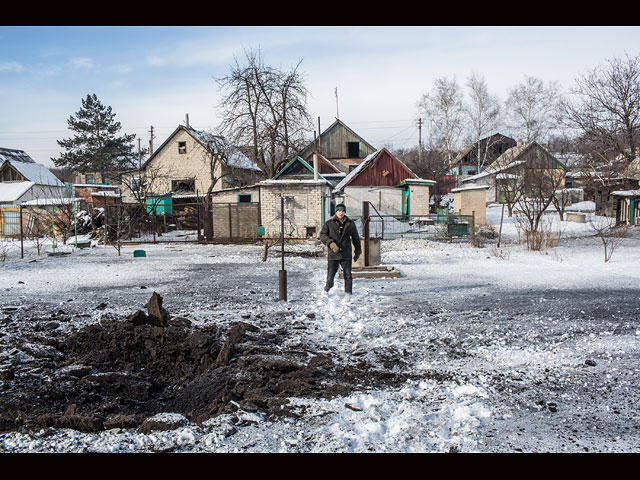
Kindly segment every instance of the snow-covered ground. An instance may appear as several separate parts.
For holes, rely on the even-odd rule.
[[[197,325],[215,322],[226,325],[242,318],[251,323],[292,328],[291,345],[304,344],[311,352],[329,349],[345,363],[360,358],[379,365],[390,358],[389,370],[411,372],[414,378],[397,388],[361,389],[348,396],[326,400],[291,398],[300,416],[271,422],[256,412],[237,411],[235,416],[223,415],[199,425],[187,423],[173,430],[144,433],[120,428],[91,434],[70,430],[0,433],[0,452],[140,452],[153,451],[204,452],[640,452],[640,231],[635,226],[605,264],[603,246],[587,223],[559,222],[556,214],[547,215],[551,230],[559,234],[559,245],[536,253],[517,243],[518,233],[515,223],[505,213],[500,250],[493,238],[477,249],[468,243],[405,239],[382,242],[382,263],[401,270],[402,278],[354,279],[354,295],[343,294],[341,279],[330,293],[322,292],[326,269],[325,257],[287,256],[284,263],[288,276],[287,302],[278,302],[279,251],[272,248],[268,262],[261,262],[262,247],[250,245],[147,244],[123,247],[120,257],[112,246],[81,249],[58,245],[58,250],[69,255],[37,255],[33,245],[25,245],[25,259],[20,259],[19,245],[5,241],[0,246],[0,308],[29,308],[33,305],[61,305],[68,311],[89,313],[62,327],[72,329],[80,322],[98,322],[103,315],[127,315],[144,306],[152,291],[158,291],[171,314],[186,316]],[[499,230],[501,207],[490,207],[487,221]],[[317,245],[287,246],[287,250],[314,250]],[[284,310],[295,313],[285,321],[277,313]],[[133,257],[133,250],[145,250],[146,257]]]

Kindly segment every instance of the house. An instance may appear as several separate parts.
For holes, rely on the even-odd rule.
[[[347,175],[338,168],[324,156],[312,150],[305,160],[297,155],[273,177],[274,180],[281,179],[296,179],[305,180],[321,178],[326,180],[334,185],[334,186]],[[314,159],[317,163],[317,175],[315,174]]]
[[[145,161],[140,170],[134,170],[125,175],[123,190],[126,203],[135,201],[134,191],[138,182],[144,182],[147,196],[186,195],[205,195],[212,182],[212,165],[215,182],[212,190],[218,190],[255,183],[259,179],[263,178],[262,171],[242,153],[220,136],[182,125],[175,129],[158,149]],[[228,158],[224,161],[220,160],[222,155]]]
[[[319,153],[341,171],[348,174],[366,157],[377,150],[340,120],[336,119],[333,123],[297,155],[306,160],[315,151]]]
[[[21,202],[39,198],[50,198],[63,197],[65,185],[43,165],[35,162],[25,151],[0,147],[0,208],[17,207]]]
[[[513,178],[517,177],[518,167],[523,166],[530,168],[535,168],[547,171],[555,177],[558,181],[559,188],[564,188],[565,166],[543,147],[534,141],[526,144],[519,140],[515,146],[507,150],[501,155],[481,173],[460,180],[461,187],[480,186],[486,186],[486,203],[492,203],[497,202],[504,203],[509,190],[508,184]]]
[[[488,137],[482,139],[464,148],[455,158],[452,164],[452,168],[447,174],[461,176],[466,176],[475,175],[481,172],[507,150],[517,145],[517,142],[511,138],[497,133]],[[478,161],[480,157],[480,166]]]
[[[381,214],[394,215],[406,217],[429,214],[430,187],[434,185],[434,181],[421,179],[387,149],[383,148],[369,155],[333,189],[336,203],[343,202],[350,216],[360,216],[363,201],[368,201]]]
[[[634,190],[614,191],[610,193],[616,202],[616,225],[640,225],[640,189]]]

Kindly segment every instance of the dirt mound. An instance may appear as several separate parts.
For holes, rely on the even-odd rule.
[[[292,351],[283,347],[287,336],[287,329],[263,330],[247,322],[236,322],[226,329],[217,326],[195,327],[186,318],[172,318],[162,306],[162,298],[154,292],[147,306],[148,313],[137,311],[125,319],[102,320],[63,338],[39,335],[25,338],[20,346],[23,360],[0,370],[0,430],[33,429],[48,427],[71,428],[83,431],[96,431],[109,428],[145,428],[144,420],[163,412],[177,413],[194,422],[201,422],[216,415],[233,412],[240,408],[246,411],[260,411],[272,416],[293,414],[287,407],[287,397],[328,397],[347,394],[356,386],[398,382],[405,380],[364,365],[341,366],[326,355],[318,355],[299,349]]]

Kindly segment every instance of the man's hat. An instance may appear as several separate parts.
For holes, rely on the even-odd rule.
[[[346,212],[346,207],[345,205],[341,203],[336,206],[336,211],[337,211],[341,210]]]

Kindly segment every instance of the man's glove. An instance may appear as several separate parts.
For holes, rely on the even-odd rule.
[[[330,241],[329,247],[334,253],[338,253],[339,252],[339,248],[337,244],[336,243],[332,241],[331,243]]]
[[[354,258],[353,256],[353,261],[356,262],[357,262],[358,258],[360,257],[360,253],[355,253]]]

